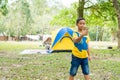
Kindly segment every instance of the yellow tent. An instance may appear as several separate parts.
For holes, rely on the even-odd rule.
[[[62,28],[59,30],[53,31],[52,34],[52,48],[53,52],[56,51],[71,51],[73,49],[74,45],[73,41],[72,40],[73,30],[69,28]]]

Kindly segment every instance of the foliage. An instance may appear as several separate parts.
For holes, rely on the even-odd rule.
[[[13,5],[9,8],[10,12],[9,11],[8,15],[6,15],[5,19],[8,21],[5,22],[5,26],[7,30],[7,35],[14,36],[19,36],[17,37],[22,36],[23,36],[28,33],[29,33],[30,25],[32,21],[31,14],[29,7],[29,4],[24,0],[25,1],[22,0],[20,1],[19,1],[15,4],[17,5]],[[13,7],[15,8],[12,8]]]
[[[99,2],[94,5],[93,5],[89,8],[84,11],[88,12],[88,14],[86,16],[88,24],[92,26],[93,25],[100,26],[103,27],[101,26],[105,27],[103,26],[110,27],[114,27],[112,26],[116,27],[117,25],[117,23],[115,15],[115,13],[116,15],[115,10],[111,2],[99,1],[101,2]]]
[[[61,3],[60,3],[56,0],[52,1],[54,0],[41,0],[43,1],[37,0],[17,0],[15,1],[14,1],[10,4],[6,2],[7,7],[6,5],[8,11],[10,12],[6,14],[8,15],[2,16],[1,15],[0,22],[0,35],[1,33],[6,35],[7,36],[15,36],[19,37],[24,36],[27,34],[41,34],[50,33],[50,27],[49,23],[51,19],[52,15],[56,14],[56,10],[57,12],[62,8]]]
[[[108,27],[104,27],[94,26],[96,27],[91,27],[89,30],[89,34],[91,41],[110,41],[111,39],[110,40],[111,36],[111,31]],[[107,30],[107,31],[106,32],[106,30]]]
[[[74,27],[74,26],[76,19],[77,15],[75,9],[71,8],[73,9],[69,9],[65,8],[66,9],[61,10],[60,14],[59,14],[53,18],[52,22],[51,20],[51,25],[59,25],[57,26],[61,25],[59,26],[65,26]]]
[[[8,36],[16,36],[21,37],[19,36],[24,36],[27,34],[48,34],[51,32],[52,28],[56,27],[56,26],[61,27],[59,26],[76,27],[75,22],[77,18],[77,10],[78,6],[79,6],[77,2],[76,2],[70,5],[72,6],[68,8],[63,6],[58,0],[21,0],[17,0],[8,6],[7,0],[6,0],[5,5],[6,3],[6,8],[8,11],[7,15],[4,16],[3,17],[1,13],[0,24],[0,33],[1,33]],[[100,40],[104,40],[103,38],[104,36],[102,32],[102,30],[105,31],[105,32],[107,31],[102,29],[104,29],[104,27],[108,29],[107,34],[115,34],[117,30],[117,24],[118,24],[114,7],[113,6],[112,2],[111,2],[107,0],[106,1],[102,0],[98,0],[95,2],[91,0],[85,0],[84,11],[84,16],[86,20],[87,24],[87,25],[90,29],[90,33],[92,33],[94,28],[97,26],[102,27],[100,35],[102,35],[102,37],[100,37]],[[3,2],[0,2],[0,4],[3,4]],[[97,34],[91,34],[94,36]],[[107,41],[109,39],[108,37]],[[0,0],[3,1],[5,0]],[[54,27],[50,27],[53,26],[54,26]]]
[[[84,8],[84,16],[86,20],[88,25],[91,26],[112,26],[110,27],[118,25],[117,24],[117,23],[115,15],[115,11],[113,6],[111,2],[99,1],[98,2],[94,4],[90,2],[88,3],[87,1],[86,5],[91,3],[91,5]],[[77,15],[76,11],[77,12],[76,10],[78,6],[77,3],[73,3],[75,4],[72,4],[70,8],[68,8],[61,10],[61,12],[55,16],[54,17],[52,21],[51,22],[52,25],[59,25],[64,26],[69,25],[67,26],[71,25],[73,25],[69,27],[73,27],[75,26],[75,22],[77,17],[76,15]],[[69,15],[73,16],[71,17],[67,16]],[[61,19],[62,18],[64,19]]]
[[[114,29],[114,34],[115,34],[116,34],[117,28],[117,19],[115,15],[116,15],[115,10],[113,6],[112,2],[101,0],[99,1],[98,1],[95,3],[91,1],[85,1],[84,10],[84,16],[86,20],[87,24],[87,25],[90,29],[90,36],[91,34],[93,38],[91,39],[94,40],[95,40],[96,36],[96,32],[93,30],[96,29],[97,26],[99,26],[99,30],[100,30],[98,34],[99,34],[98,37],[99,39],[97,40],[110,40],[111,33],[112,35],[113,33],[112,29],[113,31]],[[78,2],[77,4],[76,2],[72,4],[70,8],[66,8],[62,10],[61,11],[59,14],[55,15],[51,22],[51,25],[54,26],[56,25],[63,26],[75,27],[75,22],[77,18],[77,14]],[[69,15],[71,16],[73,17],[69,17]],[[102,33],[107,33],[105,34]],[[113,35],[115,36],[116,36],[116,35]],[[108,38],[105,38],[106,37]]]
[[[118,47],[120,50],[120,1],[118,0],[112,0],[113,2],[113,3],[115,10],[117,18],[118,24],[118,26],[117,37],[118,39]]]
[[[9,0],[0,0],[0,13],[2,13],[2,15],[6,16],[8,13],[7,5],[8,1]]]

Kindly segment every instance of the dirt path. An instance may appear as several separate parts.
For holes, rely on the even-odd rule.
[[[109,47],[116,47],[117,46],[117,42],[113,42],[101,41],[90,41],[90,47],[94,49],[107,49]]]

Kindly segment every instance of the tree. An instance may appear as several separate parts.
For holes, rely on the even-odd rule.
[[[0,21],[0,33],[4,36],[6,36],[5,32],[4,32],[6,29],[4,22],[5,24],[5,16],[1,16]]]
[[[66,8],[62,10],[61,10],[59,14],[53,17],[53,21],[52,19],[50,23],[53,27],[54,25],[59,26],[65,26],[74,27],[75,26],[75,22],[77,17],[76,8],[75,10],[73,6],[72,8]]]
[[[78,19],[80,17],[82,17],[84,16],[84,12],[85,0],[79,0],[79,6],[77,10],[78,15]]]
[[[33,17],[34,23],[31,25],[35,26],[32,28],[35,28],[31,30],[34,30],[34,34],[36,31],[38,35],[38,33],[41,34],[45,34],[50,32],[50,28],[53,28],[49,26],[51,26],[50,23],[51,20],[53,16],[57,14],[60,10],[61,9],[63,8],[62,4],[57,0],[37,0],[39,1],[33,0],[33,3],[31,7],[32,15],[35,15]],[[38,14],[39,13],[41,14]]]
[[[7,36],[15,36],[19,38],[21,36],[25,36],[27,34],[35,35],[38,34],[46,33],[50,32],[50,25],[49,23],[52,18],[52,16],[59,12],[59,11],[62,7],[62,4],[57,0],[13,0],[12,3],[8,4],[10,3],[6,0],[0,0],[0,33],[2,33]],[[9,11],[9,13],[5,12],[8,11]]]
[[[0,33],[1,33],[5,36],[4,30],[5,32],[6,29],[4,24],[5,22],[5,17],[8,13],[7,5],[8,1],[6,0],[0,0]]]
[[[79,2],[80,5],[77,4],[79,3],[74,3],[72,4],[70,8],[66,8],[62,10],[61,11],[60,13],[55,16],[54,17],[52,21],[51,22],[52,26],[53,25],[68,26],[73,27],[75,26],[75,22],[77,18],[81,16],[81,17],[84,16],[86,20],[88,25],[91,26],[112,26],[116,25],[116,17],[113,15],[115,15],[115,11],[111,3],[110,2],[100,1],[96,3],[92,2],[89,0],[82,0]],[[80,4],[81,1],[84,1],[84,8],[80,6],[82,4]],[[75,11],[78,10],[78,8],[82,9],[82,11]],[[79,14],[79,16],[76,15]]]
[[[29,4],[27,1],[23,0],[21,0],[21,8],[20,6],[21,10],[21,15],[23,16],[21,16],[23,20],[23,28],[21,28],[21,33],[19,34],[23,36],[26,35],[27,33],[31,33],[28,31],[31,29],[31,25],[33,21],[30,9]]]
[[[112,0],[113,2],[113,4],[116,10],[116,14],[118,22],[118,30],[117,34],[118,40],[118,47],[120,50],[120,0]]]
[[[6,28],[7,29],[3,32],[6,32],[8,36],[12,36],[10,37],[16,36],[18,39],[19,41],[20,36],[24,36],[29,33],[30,28],[31,30],[31,25],[33,21],[32,18],[31,13],[28,2],[25,0],[19,0],[21,1],[17,1],[11,4],[8,9],[9,11],[8,15],[6,15],[4,19],[5,19],[5,23],[4,24]]]
[[[2,15],[6,16],[8,13],[7,5],[8,1],[9,0],[0,0],[0,11],[2,14]]]
[[[53,26],[57,25],[62,26],[68,26],[73,27],[75,26],[75,22],[78,17],[82,17],[83,16],[86,20],[88,27],[92,28],[94,29],[90,29],[92,33],[92,30],[95,30],[96,32],[96,26],[98,26],[100,30],[99,31],[99,38],[100,36],[99,40],[110,40],[110,37],[112,34],[116,34],[116,31],[114,31],[114,33],[110,30],[117,30],[117,19],[115,15],[116,15],[115,10],[112,3],[108,0],[104,1],[106,0],[97,0],[97,2],[95,2],[92,0],[79,0],[79,2],[75,3],[72,4],[70,8],[66,8],[60,11],[60,13],[55,16],[54,17],[52,21],[51,19],[51,25]],[[107,33],[106,30],[103,29],[107,29]],[[93,35],[96,36],[96,34]],[[115,38],[116,35],[114,35]],[[96,39],[94,38],[93,38],[94,40]],[[81,9],[83,10],[78,10]],[[104,37],[106,36],[107,38]],[[104,35],[103,33],[104,31]],[[108,35],[109,37],[107,37]]]

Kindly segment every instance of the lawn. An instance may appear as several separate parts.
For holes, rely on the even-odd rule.
[[[71,53],[64,52],[60,53],[44,54],[35,54],[23,55],[19,54],[22,50],[27,49],[43,49],[43,47],[39,47],[39,42],[0,42],[0,80],[68,80],[69,74],[70,63],[71,57]],[[88,62],[90,63],[90,67],[91,75],[90,73],[91,79],[92,80],[120,80],[120,50],[115,49],[111,50],[94,50],[92,49],[91,51],[92,61]],[[81,71],[81,69],[79,69],[77,76],[76,75],[75,80],[84,80]]]

